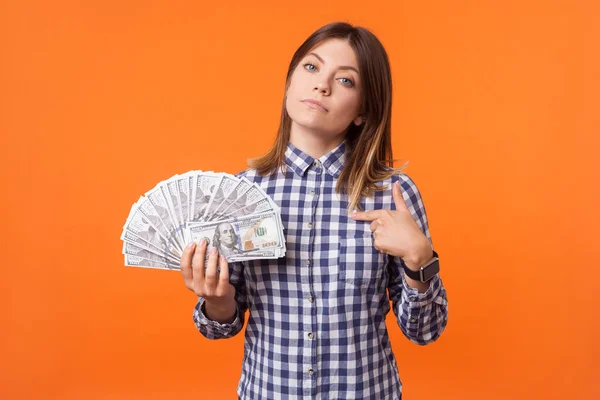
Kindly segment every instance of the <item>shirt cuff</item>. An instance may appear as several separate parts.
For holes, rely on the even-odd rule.
[[[438,273],[430,280],[428,289],[423,293],[419,293],[418,289],[409,286],[406,281],[404,272],[402,271],[401,275],[403,288],[404,289],[402,294],[404,301],[408,304],[410,308],[419,308],[431,304],[438,294],[441,287],[441,280]]]
[[[240,324],[239,311],[236,305],[236,312],[234,321],[230,323],[220,323],[216,321],[209,319],[204,313],[203,307],[205,302],[205,298],[199,298],[199,300],[196,308],[197,316],[197,321],[199,325],[209,326],[219,332],[226,334],[238,327]]]

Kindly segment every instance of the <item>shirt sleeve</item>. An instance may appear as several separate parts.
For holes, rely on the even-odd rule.
[[[229,263],[230,278],[230,282],[235,288],[236,314],[233,322],[224,324],[208,319],[204,312],[204,308],[205,298],[199,297],[193,313],[193,319],[196,326],[200,333],[207,338],[212,340],[229,338],[238,334],[243,328],[245,317],[245,313],[248,308],[246,287],[244,277],[244,266],[242,262]]]
[[[447,326],[448,312],[448,302],[445,288],[439,274],[430,279],[430,285],[425,293],[419,293],[417,289],[409,287],[405,280],[403,268],[404,261],[398,257],[391,257],[389,276],[388,290],[399,327],[405,336],[411,341],[420,345],[426,345],[438,339]],[[421,196],[414,182],[406,175],[400,175],[399,179],[403,190],[409,198],[405,200],[408,208],[419,227],[433,246],[429,230],[426,212]]]

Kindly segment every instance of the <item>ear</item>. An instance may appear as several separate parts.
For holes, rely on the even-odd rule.
[[[359,115],[353,121],[356,126],[359,126],[363,125],[366,119],[363,115]]]

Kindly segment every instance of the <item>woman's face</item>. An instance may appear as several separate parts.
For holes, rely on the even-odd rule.
[[[300,62],[292,74],[286,97],[286,109],[292,121],[292,125],[296,124],[304,131],[311,131],[327,137],[333,137],[345,132],[351,123],[362,124],[360,113],[362,91],[356,55],[346,40],[340,39],[330,39],[321,43],[310,51]],[[324,108],[310,102],[316,101],[322,104]]]

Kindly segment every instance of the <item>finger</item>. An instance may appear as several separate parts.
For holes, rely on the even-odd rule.
[[[229,270],[228,263],[225,257],[226,256],[221,255],[219,258],[219,266],[220,270],[219,279],[219,284],[222,285],[229,284]]]
[[[378,240],[374,239],[374,248],[379,252],[383,254],[388,254],[386,246],[381,243],[381,241],[376,241]]]
[[[181,273],[183,277],[187,287],[189,288],[192,283],[192,271],[191,262],[194,252],[196,245],[192,240],[184,250],[180,262],[180,267]]]
[[[408,211],[408,208],[403,197],[401,186],[399,181],[395,181],[397,182],[393,184],[392,193],[393,199],[396,206],[396,210],[404,210]]]
[[[193,258],[192,262],[193,280],[194,288],[200,288],[204,280],[205,274],[204,262],[206,251],[207,243],[203,238],[196,247]]]
[[[216,247],[212,247],[209,252],[209,256],[206,269],[205,276],[205,282],[208,287],[215,288],[217,281],[217,271],[218,255],[218,251]]]
[[[381,252],[381,249],[377,240],[374,237],[374,247],[377,251]]]
[[[372,210],[368,211],[363,211],[365,212],[356,211],[351,214],[351,216],[354,220],[367,221],[373,221],[384,216],[386,211],[384,210]]]
[[[379,226],[379,221],[378,219],[374,221],[373,221],[370,226],[371,232],[373,232],[374,233]]]

